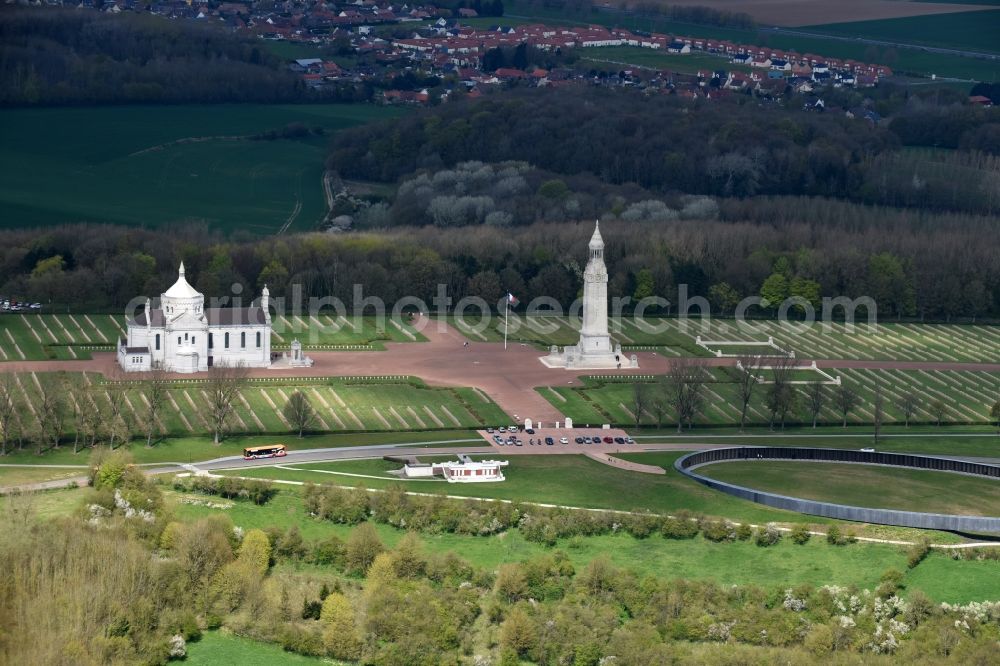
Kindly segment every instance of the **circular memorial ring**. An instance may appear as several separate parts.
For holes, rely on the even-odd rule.
[[[758,447],[747,446],[713,449],[691,453],[677,459],[673,465],[678,472],[706,486],[737,497],[769,506],[805,514],[851,521],[936,530],[983,533],[1000,533],[1000,517],[991,517],[927,513],[862,507],[822,502],[761,491],[720,481],[698,474],[694,470],[702,466],[719,463],[760,460],[783,460],[875,465],[955,473],[990,478],[1000,483],[1000,466],[991,465],[947,458],[855,450],[789,447]]]

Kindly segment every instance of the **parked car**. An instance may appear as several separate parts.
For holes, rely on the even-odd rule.
[[[494,428],[492,427],[487,427],[486,430],[486,432],[490,434],[494,433]]]
[[[522,440],[515,440],[514,443],[514,445],[519,447],[524,445]]]
[[[497,431],[500,433],[504,433],[506,432],[506,428],[503,426],[501,426],[497,428]]]
[[[625,443],[628,444],[633,444],[635,443],[633,439],[629,436],[626,436],[625,439]]]
[[[574,440],[576,444],[582,444],[586,443],[585,438],[577,436]]]
[[[535,434],[535,430],[530,428],[524,430],[525,433],[531,435]]]
[[[595,436],[590,438],[591,443],[594,444],[600,444],[601,442],[601,438]]]
[[[609,444],[613,443],[613,438],[609,436],[605,436],[603,439],[604,443]]]
[[[620,437],[615,437],[614,439],[614,443],[619,444],[623,444],[625,443],[624,438]]]
[[[871,453],[874,453],[876,450],[873,448],[869,448],[871,447],[867,448],[863,448],[859,450],[862,452]]]
[[[560,443],[563,444],[567,444],[569,443],[569,439],[566,437],[561,437],[560,439]]]
[[[552,437],[546,437],[545,440],[545,444],[548,445],[553,445],[554,443],[554,441]]]

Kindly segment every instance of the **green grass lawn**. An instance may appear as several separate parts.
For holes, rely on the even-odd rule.
[[[884,423],[906,424],[906,415],[902,407],[907,396],[912,395],[916,400],[909,424],[935,424],[937,420],[936,402],[942,405],[941,423],[972,424],[988,424],[992,422],[989,412],[997,394],[1000,377],[995,373],[974,371],[825,369],[825,374],[839,378],[860,396],[857,405],[848,413],[847,422],[853,424],[869,424],[874,420],[873,403],[876,390],[880,386],[884,399]],[[635,381],[597,376],[584,376],[578,386],[537,387],[539,394],[576,423],[607,423],[635,427]],[[695,421],[696,425],[735,425],[739,423],[740,405],[735,369],[717,369],[706,375],[703,406]],[[819,372],[805,370],[792,372],[789,380],[806,383],[794,385],[796,401],[786,420],[790,423],[811,423],[807,382],[823,382],[823,404],[818,416],[818,424],[839,425],[844,417],[835,403],[838,387],[828,383],[828,378]],[[770,417],[766,404],[768,384],[757,386],[751,400],[746,422],[757,425],[768,425]],[[641,424],[654,427],[658,420],[651,400],[665,391],[661,383],[647,378],[642,380],[646,397],[640,419]],[[661,420],[661,426],[674,422],[674,410],[668,406]],[[760,373],[766,377],[771,373],[765,370]]]
[[[248,381],[235,404],[235,414],[226,427],[232,435],[270,435],[285,438],[292,429],[283,416],[284,407],[295,392],[300,391],[309,400],[318,418],[308,431],[317,432],[437,430],[469,429],[509,421],[509,417],[484,393],[470,389],[426,386],[419,382],[402,379],[370,380],[351,378],[332,378],[271,381]],[[179,381],[170,385],[167,399],[160,414],[165,436],[183,438],[211,433],[204,383]],[[82,409],[109,409],[108,389],[93,377],[82,373],[19,373],[15,379],[27,401],[38,403],[41,393],[37,385],[66,381],[74,390],[66,412],[75,404]],[[133,425],[133,435],[139,437],[146,413],[140,387],[128,387],[125,410]],[[64,437],[72,437],[75,425],[67,418]]]
[[[873,588],[884,570],[890,567],[905,570],[905,554],[897,547],[872,544],[856,544],[845,548],[832,547],[815,538],[805,546],[796,546],[786,539],[777,547],[765,549],[743,542],[717,544],[700,538],[677,542],[656,536],[641,540],[623,534],[560,540],[555,547],[565,550],[578,568],[600,556],[606,556],[618,566],[657,576],[709,579],[725,584],[794,585],[799,583],[852,585]],[[282,490],[267,506],[259,507],[246,502],[225,502],[229,508],[219,509],[197,504],[176,504],[176,515],[184,521],[222,512],[243,528],[298,525],[305,539],[317,539],[333,533],[345,539],[353,528],[309,518],[304,511],[297,491]],[[504,562],[524,560],[545,552],[546,547],[525,541],[516,530],[496,536],[478,537],[447,534],[420,534],[426,548],[430,552],[454,551],[477,566],[493,568]],[[921,577],[919,586],[936,600],[952,602],[1000,598],[1000,566],[996,563],[953,561],[944,556],[932,555],[926,562],[933,562],[952,578],[963,577],[963,584],[955,588],[939,584],[936,578]],[[405,533],[385,525],[375,525],[376,529],[386,545],[393,546]],[[187,498],[197,501],[205,496],[169,494],[173,499]],[[920,567],[907,573],[908,580]]]
[[[578,51],[582,59],[603,67],[612,64],[617,69],[624,64],[665,70],[678,73],[693,73],[702,72],[709,74],[715,70],[738,71],[750,71],[750,67],[732,64],[727,57],[707,53],[695,52],[688,54],[671,54],[663,51],[637,47],[622,46],[582,49]]]
[[[883,570],[892,567],[904,571],[908,592],[919,588],[936,600],[954,603],[1000,599],[1000,564],[995,561],[955,561],[935,551],[917,569],[906,570],[904,551],[894,546],[860,543],[844,547],[831,547],[815,537],[805,546],[796,546],[787,538],[774,548],[760,548],[749,543],[713,543],[700,538],[675,542],[655,535],[642,541],[623,534],[560,540],[555,546],[565,551],[578,568],[596,557],[606,556],[618,566],[657,576],[712,579],[724,584],[757,584],[767,586],[788,586],[800,583],[875,586]],[[282,489],[265,507],[242,501],[230,502],[198,494],[166,492],[178,520],[193,520],[210,515],[227,515],[236,524],[245,528],[297,525],[305,539],[312,540],[335,534],[346,539],[352,527],[312,519],[305,513],[298,489]],[[517,530],[490,537],[420,534],[428,552],[453,551],[478,566],[493,568],[504,562],[525,560],[547,551],[545,547],[525,541]],[[77,489],[36,494],[32,499],[36,513],[45,518],[65,516],[76,510],[87,490]],[[391,548],[405,533],[386,525],[375,525],[382,540]],[[914,538],[915,530],[907,534],[887,534],[891,538]],[[227,508],[214,508],[204,505],[205,500]],[[8,500],[0,497],[0,508]]]
[[[0,487],[62,479],[84,475],[88,472],[85,467],[72,468],[46,467],[37,468],[31,467],[10,467],[0,462]],[[0,458],[0,461],[5,461],[5,458]]]
[[[187,656],[183,663],[193,666],[218,666],[224,664],[247,666],[311,666],[336,663],[328,659],[305,656],[287,652],[277,645],[265,643],[219,631],[210,631],[204,633],[198,641],[187,643]]]
[[[0,317],[0,361],[29,360],[77,360],[90,358],[90,347],[97,346],[103,351],[113,351],[116,339],[124,335],[125,320],[123,316],[97,313],[47,314],[5,314]],[[425,337],[405,322],[378,319],[374,316],[342,317],[321,314],[317,316],[279,316],[274,319],[272,330],[272,347],[276,350],[287,350],[293,339],[298,339],[306,349],[367,347],[373,350],[384,349],[384,342],[415,342],[426,341]]]
[[[841,504],[922,512],[984,516],[1000,516],[1000,481],[943,472],[848,464],[781,461],[733,462],[699,468],[698,473],[724,482],[785,495]]]
[[[460,497],[500,499],[630,511],[645,510],[663,514],[685,509],[693,512],[758,523],[773,521],[789,523],[802,522],[820,524],[836,522],[822,518],[769,508],[712,490],[681,475],[673,469],[673,463],[683,452],[623,454],[622,458],[664,467],[666,475],[641,474],[612,468],[582,456],[566,455],[500,457],[509,461],[504,482],[485,484],[449,484],[443,480],[421,481],[404,481],[408,490],[416,492],[438,492]],[[228,475],[352,486],[362,485],[368,488],[384,488],[401,481],[387,475],[387,471],[402,467],[399,463],[379,460],[297,464],[294,469],[269,467],[227,470]],[[357,478],[345,474],[366,474],[384,478]]]
[[[980,51],[1000,53],[1000,34],[997,29],[1000,24],[1000,10],[984,7],[982,11],[977,11],[854,22],[827,24],[803,27],[802,30],[851,37],[867,38],[972,51]]]
[[[158,442],[151,448],[145,448],[145,440],[135,440],[120,449],[128,450],[137,464],[155,464],[169,462],[190,463],[228,456],[242,455],[243,447],[268,444],[278,442],[285,443],[289,450],[373,445],[423,443],[428,442],[478,438],[477,433],[467,430],[457,429],[449,431],[436,431],[329,434],[307,436],[301,439],[294,436],[235,436],[226,438],[219,446],[215,446],[210,437],[186,437],[168,438]],[[89,448],[74,455],[71,446],[63,445],[60,449],[48,451],[41,456],[36,456],[32,450],[13,451],[0,460],[4,464],[86,465],[92,452]]]
[[[156,226],[200,220],[220,230],[272,234],[292,219],[291,230],[312,230],[326,212],[320,177],[330,133],[347,127],[400,114],[400,110],[366,105],[248,105],[124,106],[0,110],[0,219],[5,226],[22,227],[84,221]],[[324,129],[327,135],[294,140],[257,141],[232,139],[282,128],[293,122]]]

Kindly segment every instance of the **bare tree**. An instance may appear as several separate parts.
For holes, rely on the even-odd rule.
[[[15,381],[14,375],[10,373],[1,373],[0,378],[0,455],[8,455],[8,443],[12,440],[17,428],[17,414],[20,394]]]
[[[169,382],[166,371],[157,363],[145,376],[140,387],[140,394],[145,404],[144,429],[147,438],[146,447],[149,448],[153,446],[153,434],[162,434],[162,428],[160,422],[160,415],[167,400]]]
[[[653,393],[650,398],[650,411],[655,419],[656,427],[660,429],[665,418],[670,405],[668,393],[665,381],[661,379],[654,387]]]
[[[797,367],[795,359],[787,357],[776,357],[772,362],[771,368],[772,376],[772,383],[768,388],[765,403],[769,411],[770,425],[772,429],[775,418],[779,419],[783,431],[788,414],[794,410],[798,395],[793,385],[790,384],[792,371]]]
[[[874,440],[876,445],[878,444],[885,415],[884,411],[885,407],[884,403],[885,401],[884,394],[882,388],[881,380],[876,379],[872,403],[873,409]]]
[[[996,400],[992,405],[990,411],[990,416],[993,421],[997,427],[997,433],[1000,437],[1000,400]]]
[[[292,427],[298,431],[298,437],[301,438],[304,431],[313,428],[318,422],[317,414],[305,394],[300,391],[294,391],[283,408],[283,413],[286,419]]]
[[[129,416],[126,412],[126,398],[124,378],[120,370],[115,368],[107,379],[104,391],[109,407],[108,411],[102,425],[109,437],[109,446],[113,451],[116,447],[116,443],[125,432],[130,432],[130,427],[127,422]]]
[[[215,445],[220,445],[222,437],[234,412],[236,400],[247,382],[249,373],[244,364],[240,363],[235,365],[218,364],[212,366],[209,370],[207,383],[208,403],[210,426],[213,432],[213,440]]]
[[[942,400],[939,399],[932,402],[930,406],[930,410],[935,420],[937,426],[940,427],[941,424],[947,412],[947,407]]]
[[[759,383],[759,373],[763,358],[759,355],[746,355],[738,358],[737,392],[740,403],[740,431],[744,431],[748,410],[755,390]]]
[[[40,398],[37,404],[38,412],[38,432],[35,440],[38,454],[43,453],[43,447],[50,448],[58,447],[59,441],[62,435],[65,418],[65,403],[62,382],[40,382]]]
[[[824,386],[821,382],[813,382],[808,385],[806,392],[806,399],[807,405],[812,421],[812,427],[816,428],[819,415],[825,405],[826,397],[826,392]]]
[[[916,412],[919,405],[919,398],[914,392],[905,392],[900,398],[899,408],[904,417],[904,421],[905,427],[908,427],[909,422]]]
[[[835,395],[835,401],[840,412],[843,418],[842,426],[846,428],[848,416],[856,407],[859,401],[859,397],[856,391],[852,387],[842,383],[839,387]]]
[[[633,385],[633,415],[635,427],[639,429],[642,413],[645,407],[647,388],[645,384],[641,382],[635,382]]]
[[[672,359],[665,377],[666,392],[676,414],[679,433],[685,422],[691,429],[695,417],[700,412],[703,400],[705,378],[704,373],[704,360],[691,358]]]

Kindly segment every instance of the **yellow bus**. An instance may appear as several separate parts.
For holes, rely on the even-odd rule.
[[[245,460],[250,460],[259,458],[276,457],[286,456],[287,452],[285,445],[281,444],[273,444],[262,446],[244,448],[243,456]]]

